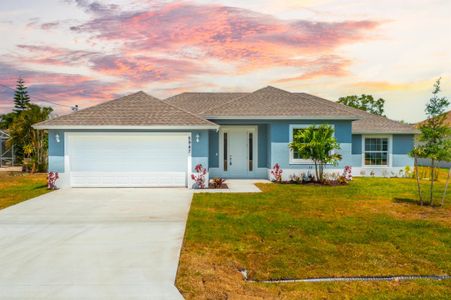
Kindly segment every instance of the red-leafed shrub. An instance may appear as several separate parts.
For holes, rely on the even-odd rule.
[[[345,166],[343,173],[343,175],[342,175],[346,180],[347,181],[351,181],[352,179],[352,167],[350,166]]]
[[[204,189],[205,187],[205,178],[207,171],[202,165],[203,164],[199,164],[195,166],[195,170],[197,174],[191,174],[191,177],[192,179],[195,183],[193,187],[194,188],[200,189]]]
[[[219,188],[223,187],[224,183],[225,183],[225,179],[220,177],[216,177],[211,180],[213,188]]]
[[[283,182],[282,181],[282,175],[283,171],[279,164],[277,163],[276,163],[271,171],[271,173],[274,179],[273,181],[279,183]]]
[[[47,179],[48,181],[48,189],[52,190],[56,190],[57,189],[56,184],[56,182],[59,177],[58,172],[49,172],[48,175]]]

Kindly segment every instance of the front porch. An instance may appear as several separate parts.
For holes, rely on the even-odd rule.
[[[267,152],[267,124],[262,124],[258,125],[250,124],[248,125],[222,125],[218,131],[211,131],[209,138],[209,178],[217,177],[240,179],[268,179]]]

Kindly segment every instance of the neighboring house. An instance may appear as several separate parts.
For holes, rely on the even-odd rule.
[[[429,159],[418,159],[418,165],[423,166],[431,166],[431,160]],[[441,168],[451,168],[451,162],[442,161],[438,161],[440,162],[437,162],[437,166]],[[445,123],[449,126],[451,126],[451,111],[446,112],[446,116]],[[416,124],[417,127],[421,124],[425,122],[427,120],[424,120]]]
[[[61,186],[86,187],[121,186],[127,187],[154,186],[192,186],[190,176],[196,164],[202,164],[208,171],[209,177],[240,178],[270,178],[270,169],[278,162],[284,170],[284,178],[303,172],[313,172],[312,162],[301,158],[288,148],[294,132],[311,125],[330,124],[335,128],[335,136],[340,144],[343,158],[337,166],[327,166],[328,171],[341,172],[346,165],[352,166],[354,175],[374,173],[378,176],[397,174],[408,165],[414,164],[408,153],[412,148],[416,131],[413,127],[304,93],[292,93],[272,87],[266,87],[251,93],[183,93],[161,101],[142,92],[130,95],[67,115],[36,124],[35,129],[49,129],[49,171],[59,171]]]
[[[14,146],[10,147],[7,147],[6,144],[7,141],[10,137],[8,133],[4,130],[0,130],[0,167],[6,166],[10,166],[14,165]]]

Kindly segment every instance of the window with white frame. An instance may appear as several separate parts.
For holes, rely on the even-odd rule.
[[[364,166],[389,166],[389,137],[364,137]]]

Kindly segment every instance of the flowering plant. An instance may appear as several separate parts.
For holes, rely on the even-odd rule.
[[[56,190],[57,189],[56,185],[56,181],[59,177],[58,172],[49,172],[47,177],[48,183],[48,189],[52,190]]]
[[[195,172],[196,170],[197,174],[191,174],[191,177],[194,182],[195,180],[195,188],[205,189],[205,178],[207,171],[202,165],[203,164],[199,164],[195,166]]]
[[[350,166],[345,166],[343,173],[343,175],[342,175],[346,180],[347,181],[351,181],[352,179],[352,167]]]
[[[273,175],[274,179],[274,181],[279,183],[282,182],[282,175],[283,171],[279,164],[277,162],[273,167],[272,171],[271,169],[271,174]]]

